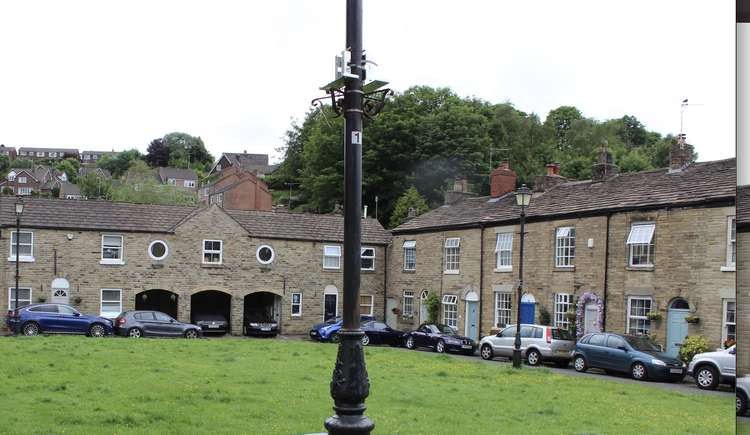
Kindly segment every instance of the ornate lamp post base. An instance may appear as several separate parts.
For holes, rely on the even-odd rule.
[[[334,405],[335,415],[325,420],[325,426],[330,434],[368,434],[374,429],[374,423],[363,414],[366,408],[364,402],[369,394],[369,381],[364,359],[364,352],[361,340],[364,335],[362,330],[339,330],[339,336],[340,340],[336,362],[331,383],[331,395],[334,399]]]

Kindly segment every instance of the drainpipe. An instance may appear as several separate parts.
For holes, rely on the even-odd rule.
[[[608,301],[607,297],[608,291],[608,281],[609,259],[609,250],[610,228],[610,223],[611,213],[606,214],[606,224],[605,247],[605,264],[604,277],[603,300],[602,327],[602,331],[606,331],[606,325],[607,305]]]
[[[485,228],[484,224],[480,224],[480,265],[479,288],[478,315],[478,323],[477,328],[478,334],[478,338],[481,339],[482,335],[481,326],[482,328],[482,304],[484,269],[484,232]]]
[[[383,289],[384,293],[383,297],[384,307],[384,316],[383,321],[385,324],[387,317],[387,288],[388,266],[388,248],[387,244],[384,248],[384,263],[383,267],[384,273]]]

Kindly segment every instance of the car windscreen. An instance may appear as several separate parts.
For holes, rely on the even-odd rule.
[[[438,324],[437,327],[440,332],[447,335],[457,335],[457,330],[454,328],[448,325],[442,324]]]
[[[560,329],[556,328],[552,328],[551,333],[552,339],[559,340],[566,340],[571,341],[573,340],[572,336],[569,332],[568,330]]]
[[[658,346],[652,342],[650,338],[646,336],[626,336],[625,338],[630,345],[630,346],[639,351],[648,352],[659,352],[660,350]]]

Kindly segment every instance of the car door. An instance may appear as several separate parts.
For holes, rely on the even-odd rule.
[[[426,337],[428,329],[426,325],[421,325],[417,330],[412,332],[412,337],[414,338],[414,342],[416,346],[427,346],[426,341]]]
[[[38,323],[42,331],[49,332],[60,332],[62,326],[60,322],[57,305],[40,305],[28,309],[28,311],[32,316],[33,320]]]
[[[170,316],[164,313],[156,311],[158,312],[154,312],[155,320],[159,328],[163,331],[163,335],[173,336],[182,334],[182,325]]]
[[[89,326],[89,319],[73,308],[66,305],[57,305],[58,313],[58,322],[61,326],[61,332],[78,333],[87,333]]]
[[[604,357],[606,350],[604,347],[606,344],[606,334],[593,334],[590,338],[587,344],[585,344],[585,356],[589,367],[602,368]]]
[[[722,375],[736,376],[736,347],[733,347],[723,352],[720,356],[719,355],[716,359],[720,367],[719,368]]]
[[[515,336],[516,326],[512,325],[507,327],[499,333],[497,337],[493,341],[493,351],[499,356],[508,357],[512,357]]]
[[[138,313],[134,314],[134,318],[137,320],[143,329],[144,334],[149,335],[162,335],[163,333],[160,327],[160,323],[156,322],[154,312],[148,311]]]
[[[388,342],[390,342],[389,337],[389,327],[385,323],[379,322],[373,322],[373,330],[375,334],[375,344],[382,344]]]
[[[602,368],[624,372],[628,372],[630,368],[631,355],[625,342],[621,337],[614,335],[610,335],[606,337],[605,354],[601,362]]]

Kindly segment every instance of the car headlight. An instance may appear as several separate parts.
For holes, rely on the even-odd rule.
[[[257,327],[260,325],[257,323],[250,323],[250,325],[249,323],[250,327]]]
[[[662,366],[666,366],[666,364],[664,361],[657,359],[652,359],[651,362],[652,364]]]

